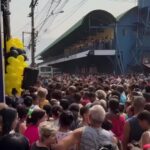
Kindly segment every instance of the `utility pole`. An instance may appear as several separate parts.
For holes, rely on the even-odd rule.
[[[35,32],[34,19],[34,13],[35,7],[37,4],[38,0],[31,0],[30,9],[31,7],[31,12],[29,16],[31,17],[31,66],[34,67],[35,67],[35,56],[36,46],[36,42],[35,37],[36,39],[35,35],[36,36]]]

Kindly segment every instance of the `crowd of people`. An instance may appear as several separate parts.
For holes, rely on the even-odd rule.
[[[39,77],[38,82],[27,90],[23,91],[21,97],[14,94],[13,96],[6,96],[5,103],[0,103],[0,150],[129,150],[150,150],[150,78],[143,75],[143,74],[122,76],[110,75],[72,75],[64,74],[59,76],[49,77]]]
[[[69,55],[73,54],[87,50],[108,50],[113,49],[113,39],[110,37],[106,35],[104,37],[100,34],[102,33],[98,33],[92,36],[89,36],[86,38],[72,45],[64,50],[65,55]]]

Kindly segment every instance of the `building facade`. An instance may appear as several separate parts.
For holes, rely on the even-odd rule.
[[[150,0],[141,0],[139,2],[139,6],[133,8],[121,15],[116,18],[108,12],[103,10],[95,10],[90,12],[80,20],[72,27],[52,44],[46,48],[43,52],[39,54],[44,62],[38,65],[48,65],[60,68],[62,72],[71,73],[94,73],[118,73],[139,72],[143,71],[145,66],[149,67],[150,61]],[[149,1],[149,3],[146,2]]]

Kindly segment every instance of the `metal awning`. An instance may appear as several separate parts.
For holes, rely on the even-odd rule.
[[[149,68],[150,68],[150,64],[142,64],[145,66]]]
[[[51,65],[64,62],[76,59],[78,59],[86,57],[89,55],[90,50],[88,50],[83,52],[82,52],[72,55],[64,57],[54,60],[50,61],[50,60],[46,62],[43,62],[42,65],[44,64],[45,65]],[[112,49],[113,50],[94,50],[93,53],[94,56],[115,56],[116,54],[116,50]]]

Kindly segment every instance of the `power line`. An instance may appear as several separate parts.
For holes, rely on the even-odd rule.
[[[63,9],[68,2],[70,0],[66,0],[61,6],[61,9],[60,7],[58,11],[61,12],[62,9],[63,11]],[[55,20],[58,14],[56,14],[56,16],[55,16],[50,24],[50,26],[48,23],[49,27],[52,26],[52,25]],[[47,30],[46,28],[45,30]]]
[[[64,12],[62,11],[65,6],[68,2],[70,0],[66,0],[62,3],[61,8],[60,6],[58,11],[57,9],[58,13],[57,14],[54,13],[52,14],[53,13],[49,14],[48,18],[47,16],[47,22],[49,18],[53,16],[54,16],[51,21],[51,22],[48,23],[48,26],[50,23],[50,27],[55,20],[59,13],[60,13]],[[55,14],[55,16],[53,15]],[[54,11],[54,10],[53,9],[53,11]],[[45,21],[45,23],[46,23],[46,22]]]
[[[57,1],[56,3],[57,3],[55,7],[54,6],[53,10],[51,10],[55,1],[56,0],[52,0],[51,3],[51,4],[47,12],[47,14],[44,20],[44,22],[43,20],[41,24],[39,24],[41,25],[39,30],[38,31],[38,35],[39,33],[42,29],[46,22],[49,18],[49,12],[52,16],[52,12],[54,12],[61,2],[62,0]],[[36,28],[37,30],[37,27]],[[29,44],[30,44],[30,43],[29,42]],[[39,26],[39,25],[38,25],[38,26]]]
[[[48,16],[46,15],[49,14],[50,11],[54,2],[54,0],[49,0],[47,4],[46,2],[45,8],[44,7],[43,12],[45,10],[45,15],[42,17],[41,18],[39,21],[41,26],[41,22],[43,22],[43,18],[47,18],[44,16]],[[46,12],[46,7],[48,7],[48,10]],[[39,26],[38,24],[36,27],[36,29],[38,25]],[[50,3],[50,7],[49,5]]]
[[[69,16],[67,16],[66,18],[58,24],[57,24],[57,26],[56,26],[52,29],[54,31],[58,26],[60,26],[61,24],[64,23],[65,21],[68,20],[71,16],[74,15],[88,0],[83,0],[81,1],[77,4],[70,8],[71,9],[71,12],[68,12],[69,13]],[[52,25],[52,24],[55,18],[52,20],[52,22],[50,22],[51,24],[47,26],[50,27],[50,25]],[[38,36],[38,38],[41,38],[41,36]],[[40,41],[40,39],[38,39]],[[66,11],[65,11],[66,12]],[[47,29],[46,29],[47,30]],[[53,29],[54,29],[54,30]]]
[[[59,25],[63,23],[71,17],[84,5],[88,0],[84,0],[80,1],[78,4],[74,5],[71,9],[71,12],[67,12],[69,13],[69,17],[68,15],[64,20],[63,18],[63,22],[62,20],[59,24],[56,25],[58,26],[54,26],[56,27],[52,29],[54,29],[58,27]],[[50,21],[52,22],[50,22],[52,26],[53,21],[55,20],[56,16],[55,17],[51,19],[54,19]],[[50,14],[49,15],[46,21],[50,18],[50,17],[54,16]],[[39,35],[41,30],[37,30],[39,31],[38,34],[38,38],[40,38],[40,36]],[[66,0],[64,6],[63,6],[64,8],[65,4],[69,1],[67,0]],[[43,24],[45,25],[46,22]]]
[[[41,14],[45,9],[51,1],[54,1],[52,0],[48,0],[44,6],[41,10],[35,17],[35,20],[39,15],[40,14]]]
[[[57,4],[54,9],[51,11],[51,13],[50,13],[50,8],[45,18],[43,21],[43,23],[41,25],[39,29],[38,32],[40,32],[45,24],[49,18],[49,17],[52,16],[54,11],[56,10],[56,9],[58,7],[62,0],[59,0],[59,2]],[[54,2],[54,0],[53,1]],[[50,14],[49,13],[50,13]]]
[[[48,16],[50,12],[53,4],[54,2],[54,0],[52,0],[50,5],[46,14],[46,18],[45,16],[43,21],[43,17],[40,21],[40,23],[35,27],[37,28],[42,25],[45,20],[47,19],[47,14]]]
[[[43,13],[50,2],[52,0],[48,0],[44,6],[42,8],[38,14],[36,14],[35,19],[36,19]],[[30,25],[30,21],[28,21],[28,22],[16,31],[16,33],[17,33],[25,28],[28,28],[26,27]]]
[[[71,17],[84,5],[88,0],[83,0],[75,6],[73,6],[71,10],[73,11],[64,19],[53,28],[50,30],[55,31],[53,30],[57,29],[57,27],[64,23],[65,21],[66,23],[66,19],[67,20]],[[74,8],[74,9],[73,10],[73,8]],[[49,27],[49,26],[48,25],[48,27]]]
[[[48,0],[44,6],[42,8],[38,14],[36,14],[35,19],[37,19],[46,9],[46,8],[51,1],[52,0]],[[29,21],[28,23],[23,26],[23,27],[18,30],[18,31],[24,28],[31,23]],[[31,43],[31,37],[29,41],[30,42],[26,42],[30,44],[26,44],[30,47]]]
[[[81,1],[77,4],[70,8],[71,10],[71,12],[68,12],[69,16],[67,16],[64,20],[63,18],[63,22],[62,20],[58,25],[57,23],[57,27],[56,25],[52,30],[54,31],[55,29],[62,24],[76,13],[88,0],[83,0]],[[50,27],[55,19],[56,18],[51,18],[54,19],[50,22],[50,26],[49,24],[46,26]],[[39,39],[41,36],[38,36]],[[68,2],[67,0],[66,2]],[[47,30],[46,28],[45,30]],[[66,12],[66,11],[65,10],[65,12]],[[53,30],[53,29],[54,29],[54,30]]]

